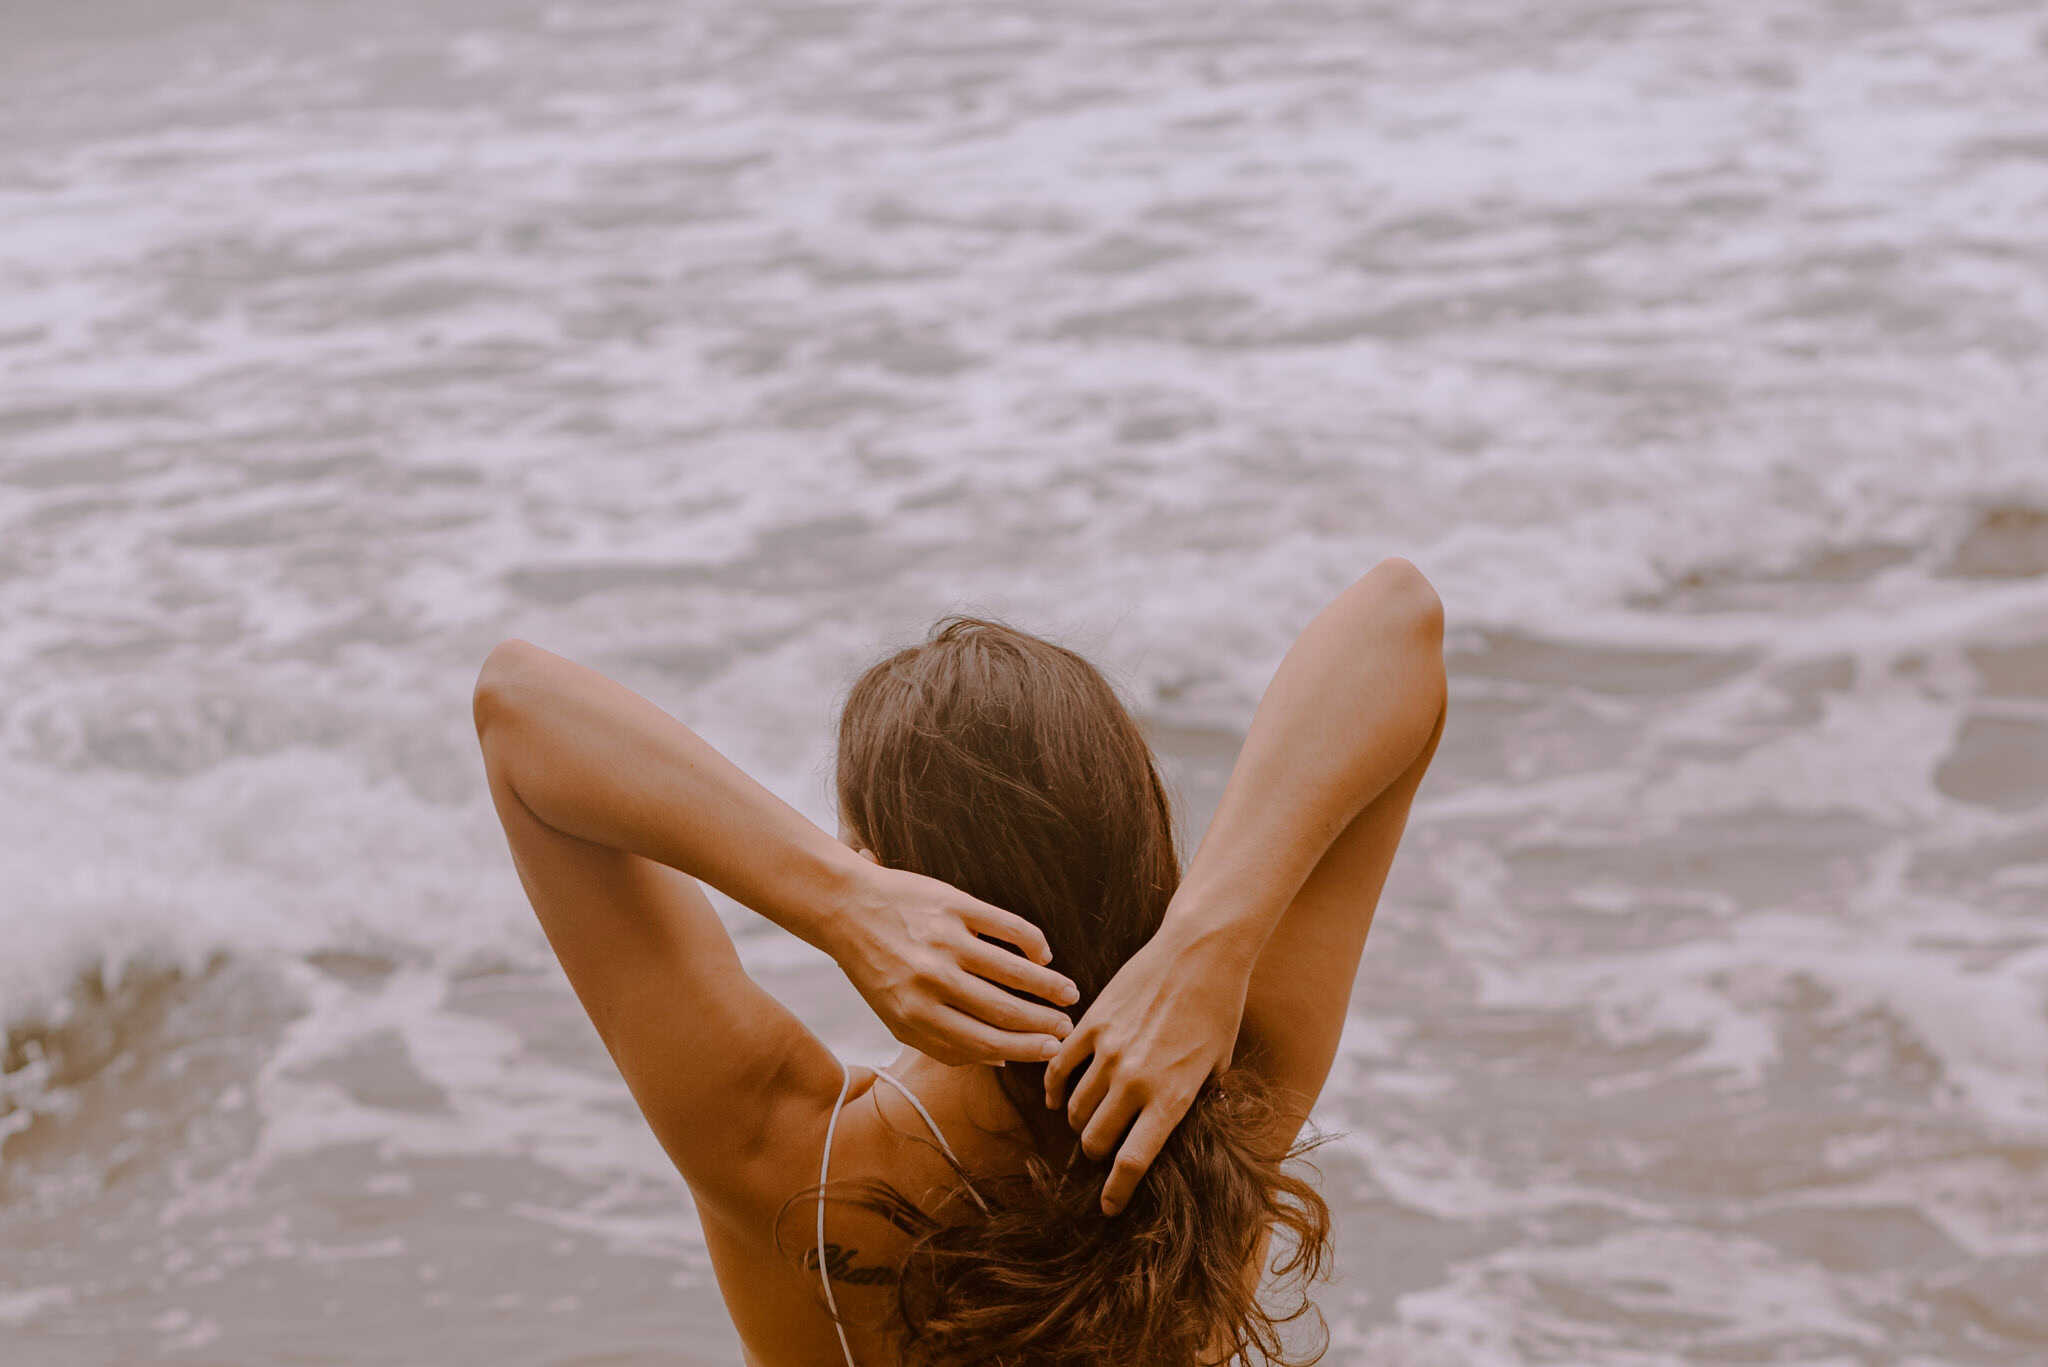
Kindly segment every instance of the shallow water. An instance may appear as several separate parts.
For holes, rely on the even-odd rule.
[[[1408,554],[1440,585],[1450,618],[1454,717],[1376,926],[1321,1122],[1341,1263],[1323,1298],[1337,1364],[2026,1363],[2048,1355],[2048,337],[2048,22],[2029,4],[1212,6],[308,4],[78,2],[0,20],[0,1014],[0,1335],[8,1362],[628,1364],[735,1360],[688,1203],[546,953],[484,802],[465,703],[492,642],[523,634],[643,688],[817,817],[833,706],[859,665],[952,607],[992,611],[1068,640],[1110,668],[1149,723],[1198,833],[1265,676],[1309,613],[1378,556]],[[886,1041],[822,960],[733,912],[747,959],[849,1053],[873,1058]]]

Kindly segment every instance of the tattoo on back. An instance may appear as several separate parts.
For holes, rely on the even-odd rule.
[[[826,1273],[834,1281],[852,1285],[881,1286],[894,1284],[899,1276],[895,1269],[880,1265],[859,1265],[857,1261],[859,1253],[858,1249],[827,1241],[824,1248]],[[816,1270],[819,1264],[818,1248],[812,1247],[804,1252],[803,1265],[810,1270]]]

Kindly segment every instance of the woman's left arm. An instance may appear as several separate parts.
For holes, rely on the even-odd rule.
[[[491,791],[522,884],[569,979],[652,1128],[701,1201],[750,1216],[782,1199],[785,1135],[814,1148],[812,1130],[839,1090],[842,1074],[828,1049],[743,972],[729,936],[695,880],[699,878],[832,955],[897,1037],[946,1061],[1042,1060],[1070,1027],[1064,1014],[1005,989],[1067,1004],[1077,998],[1072,983],[1046,966],[1050,952],[1036,926],[934,879],[875,866],[755,783],[686,726],[622,685],[526,642],[509,640],[492,651],[477,680],[473,708]]]

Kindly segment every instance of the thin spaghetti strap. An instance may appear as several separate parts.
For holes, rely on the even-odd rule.
[[[878,1078],[886,1082],[908,1101],[929,1129],[943,1154],[958,1168],[963,1167],[928,1109],[910,1088],[885,1068],[875,1068],[875,1072]],[[963,1170],[962,1179],[970,1196],[984,1213],[988,1213],[988,1207],[970,1183],[966,1182]]]
[[[825,1299],[848,1367],[857,1367],[839,1314],[831,1284],[825,1236],[825,1215],[826,1197],[824,1189],[828,1185],[832,1146],[839,1118],[851,1087],[852,1078],[850,1068],[841,1060],[842,1086],[832,1108],[825,1136],[820,1172],[816,1225],[816,1259]]]
[[[845,1332],[831,1284],[825,1226],[826,1188],[829,1183],[831,1155],[837,1124],[851,1088],[852,1073],[841,1059],[842,1085],[829,1116],[821,1160],[816,1225],[816,1260],[826,1303],[848,1367],[858,1367]],[[874,1072],[879,1079],[885,1081],[907,1100],[930,1130],[942,1153],[959,1168],[959,1161],[929,1110],[909,1087],[884,1068],[874,1068]],[[989,1208],[971,1184],[966,1183],[968,1194],[986,1214]]]

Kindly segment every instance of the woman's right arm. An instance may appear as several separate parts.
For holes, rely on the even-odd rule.
[[[1051,952],[1037,926],[936,880],[864,860],[763,788],[681,721],[612,679],[534,646],[512,640],[492,651],[477,679],[473,709],[488,782],[516,869],[550,945],[648,1121],[700,1198],[729,1214],[773,1215],[787,1195],[787,1173],[810,1160],[844,1075],[827,1048],[747,974],[699,879],[832,954],[898,1038],[950,1062],[1041,1059],[1067,1023],[1063,1014],[1006,989],[1072,1002],[1075,985],[1046,965]]]
[[[1307,1114],[1334,1057],[1367,931],[1412,799],[1440,737],[1446,704],[1441,602],[1421,572],[1405,560],[1389,558],[1348,588],[1311,621],[1287,653],[1259,705],[1221,801],[1156,937],[1126,965],[1085,1015],[1047,1072],[1048,1105],[1063,1101],[1091,1156],[1118,1158],[1104,1193],[1105,1209],[1119,1209],[1203,1084],[1237,1058],[1255,1068],[1282,1093],[1295,1129]],[[1070,1098],[1064,1092],[1075,1071],[1093,1057]]]

